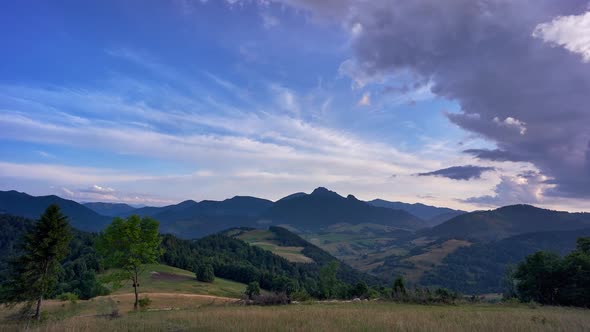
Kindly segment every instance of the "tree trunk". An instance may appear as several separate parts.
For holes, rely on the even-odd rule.
[[[135,297],[134,310],[137,310],[138,308],[138,273],[137,269],[135,269],[134,274],[134,287]]]
[[[39,321],[41,318],[41,314],[40,316],[41,310],[42,298],[44,297],[40,296],[37,301],[36,309],[34,317],[35,318]]]
[[[37,301],[36,309],[34,318],[35,317],[38,321],[41,319],[41,308],[43,296],[44,292],[42,292]],[[42,278],[43,281],[46,277],[48,272],[49,264],[47,259],[44,263],[44,272]]]

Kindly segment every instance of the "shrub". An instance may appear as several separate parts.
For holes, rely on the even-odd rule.
[[[149,297],[148,298],[147,296],[140,299],[139,299],[138,303],[141,310],[145,310],[146,309],[151,305],[152,301]]]
[[[62,301],[68,301],[73,304],[76,304],[79,299],[78,295],[74,293],[68,292],[64,293],[63,293],[58,296],[58,299]]]
[[[294,301],[304,302],[305,301],[309,301],[311,300],[311,296],[303,289],[302,290],[295,292],[291,294],[291,299]]]
[[[210,283],[214,281],[215,278],[213,266],[209,264],[201,264],[197,266],[195,273],[196,273],[196,277],[198,281],[206,282]]]
[[[260,286],[258,282],[254,281],[254,282],[249,283],[245,291],[245,295],[250,299],[252,299],[253,296],[259,296],[260,294]]]

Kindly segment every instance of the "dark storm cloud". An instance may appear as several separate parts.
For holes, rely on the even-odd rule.
[[[465,153],[470,154],[479,159],[485,160],[498,161],[512,161],[514,162],[523,161],[527,160],[522,156],[519,156],[507,151],[503,151],[498,149],[491,150],[485,149],[468,149],[463,151]]]
[[[451,0],[363,1],[359,0],[325,1],[283,0],[288,4],[311,10],[326,17],[339,15],[350,27],[362,25],[353,38],[354,69],[348,63],[345,69],[349,75],[361,81],[409,71],[417,76],[417,82],[430,82],[434,94],[459,102],[461,113],[447,113],[448,120],[459,126],[495,142],[499,150],[470,150],[466,152],[483,159],[531,162],[544,174],[552,178],[555,186],[549,194],[573,197],[590,197],[590,64],[582,62],[582,56],[533,36],[536,27],[559,16],[584,14],[588,9],[589,0],[522,0],[518,1],[496,0]]]
[[[418,173],[417,176],[437,176],[444,177],[455,180],[466,180],[477,179],[481,178],[483,172],[496,170],[492,167],[484,167],[469,165],[465,166],[455,166],[447,168],[425,173]]]

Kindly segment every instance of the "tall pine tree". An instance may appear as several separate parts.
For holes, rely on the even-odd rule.
[[[36,302],[34,318],[40,319],[41,308],[43,299],[49,297],[55,289],[57,282],[57,276],[61,268],[60,262],[65,258],[69,251],[69,243],[72,237],[67,217],[62,214],[58,205],[54,204],[49,206],[32,228],[24,237],[22,247],[22,255],[11,262],[10,277],[2,288],[2,293],[0,297],[1,302],[10,305],[26,302],[25,313],[29,312]]]

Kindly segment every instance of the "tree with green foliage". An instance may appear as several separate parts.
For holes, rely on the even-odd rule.
[[[578,238],[576,249],[564,258],[562,265],[565,282],[559,290],[559,298],[560,304],[586,307],[590,307],[590,238]]]
[[[116,268],[121,270],[110,274],[110,281],[117,283],[126,280],[132,280],[135,296],[134,310],[138,310],[139,298],[138,289],[140,284],[139,277],[143,270],[145,264],[151,264],[156,263],[158,259],[163,253],[161,246],[162,239],[159,235],[159,222],[148,217],[140,218],[136,214],[125,219],[119,218],[115,218],[111,224],[100,234],[96,244],[97,251],[104,259],[105,266],[108,268]]]
[[[254,281],[249,283],[245,291],[245,295],[249,298],[251,299],[254,296],[260,295],[261,292],[259,283],[256,281]]]
[[[366,283],[361,281],[362,282],[358,282],[352,290],[352,297],[363,298],[364,298],[368,297],[369,289]]]
[[[197,280],[199,281],[211,283],[213,282],[215,278],[213,266],[210,264],[199,264],[197,267],[195,272]]]
[[[337,275],[337,271],[339,267],[339,263],[336,261],[332,261],[320,269],[319,284],[320,291],[322,297],[327,299],[332,298],[336,295],[336,289],[338,282]]]
[[[285,293],[289,298],[292,293],[296,292],[299,288],[297,281],[293,279],[283,275],[274,277],[272,281],[271,290],[277,293]]]
[[[513,275],[517,286],[517,295],[521,301],[534,301],[544,304],[590,307],[590,238],[579,238],[575,250],[563,258],[556,254],[541,251],[526,257],[524,261],[517,268]]]
[[[49,297],[56,287],[58,274],[61,268],[61,260],[65,258],[69,251],[69,243],[72,237],[67,217],[62,214],[58,205],[53,204],[48,207],[29,232],[25,234],[23,242],[22,255],[11,263],[10,277],[3,287],[0,299],[2,303],[13,305],[20,302],[26,302],[25,310],[27,314],[36,302],[34,318],[40,319],[41,309],[43,299]]]
[[[541,251],[526,257],[524,262],[519,265],[513,277],[518,280],[517,289],[520,299],[526,302],[533,301],[545,304],[557,304],[557,293],[563,282],[562,274],[561,257],[554,253]]]
[[[394,282],[392,290],[392,297],[395,298],[399,298],[404,297],[408,294],[407,293],[403,277],[397,277]]]

